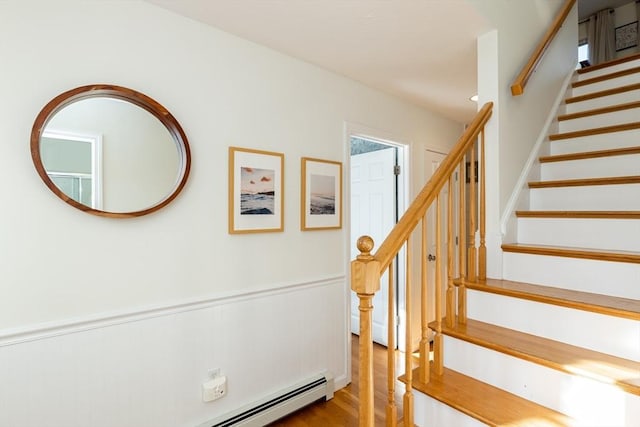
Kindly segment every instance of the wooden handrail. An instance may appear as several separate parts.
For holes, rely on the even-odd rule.
[[[435,199],[439,191],[445,184],[475,140],[491,116],[493,103],[488,101],[479,111],[474,119],[461,136],[452,150],[442,163],[429,181],[418,195],[413,203],[407,210],[391,232],[375,253],[374,257],[379,263],[380,273],[385,271],[424,215],[428,207]]]
[[[552,42],[558,32],[562,26],[568,15],[575,3],[575,0],[566,0],[560,11],[555,18],[552,24],[548,30],[532,55],[510,88],[513,96],[523,95],[525,86]]]

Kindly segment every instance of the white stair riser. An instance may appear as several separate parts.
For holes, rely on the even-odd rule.
[[[558,122],[558,132],[561,133],[571,132],[623,124],[640,121],[640,108],[630,108],[613,112],[588,116],[567,120],[562,120]]]
[[[637,415],[640,411],[640,397],[624,392],[613,385],[559,371],[462,341],[457,339],[445,336],[444,362],[446,367],[472,377],[577,419],[580,426],[608,426],[637,427]],[[580,370],[579,360],[575,365],[566,368]]]
[[[593,78],[598,77],[612,73],[633,68],[640,66],[640,58],[635,60],[607,67],[599,70],[591,71],[587,73],[577,74],[576,80],[579,81],[587,80]]]
[[[445,426],[466,427],[485,427],[487,424],[481,422],[461,412],[456,410],[449,406],[420,392],[414,391],[414,425],[421,427],[441,427]]]
[[[640,210],[640,184],[620,184],[618,185],[603,185],[587,186],[540,188],[530,189],[530,210]]]
[[[472,290],[467,290],[467,297],[469,318],[557,341],[630,360],[640,360],[640,321],[606,315],[506,296]],[[494,308],[500,306],[500,311]],[[524,317],[521,313],[528,313]]]
[[[541,180],[556,180],[603,177],[621,176],[640,175],[640,152],[639,154],[612,156],[557,162],[541,163]]]
[[[575,218],[518,218],[517,225],[517,243],[557,246],[562,246],[608,250],[615,250],[640,252],[640,219],[597,219]]]
[[[634,73],[628,75],[617,77],[572,88],[570,96],[579,96],[613,88],[634,84],[640,82],[640,73]]]
[[[627,91],[620,93],[585,100],[566,104],[565,113],[568,114],[616,105],[637,101],[640,97],[640,89],[634,89],[636,90]]]
[[[587,292],[614,296],[633,299],[640,299],[640,264],[615,262],[585,259],[505,252],[503,256],[503,279]]]
[[[640,145],[640,129],[634,129],[625,131],[602,134],[560,140],[550,141],[550,154],[566,154],[580,152],[619,148],[636,146]]]

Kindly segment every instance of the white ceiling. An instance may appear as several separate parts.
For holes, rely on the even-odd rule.
[[[486,31],[488,25],[466,1],[438,0],[391,1],[386,0],[146,0],[149,2],[300,59],[304,60],[440,113],[459,122],[467,122],[478,109],[468,98],[476,93],[476,37]]]
[[[467,98],[476,93],[476,38],[490,29],[489,25],[466,0],[408,0],[404,1],[376,0],[145,0],[151,3],[294,57],[301,59],[432,110],[461,123],[468,122],[476,112],[477,106]],[[579,0],[579,5],[598,10],[613,2],[627,3],[632,0]]]

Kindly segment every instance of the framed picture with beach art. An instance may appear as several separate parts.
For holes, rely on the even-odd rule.
[[[283,214],[284,200],[283,188],[284,162],[284,154],[273,152],[234,147],[229,147],[229,234],[265,232],[280,232],[284,230]]]
[[[301,229],[305,231],[312,230],[341,229],[342,225],[342,163],[333,161],[305,157],[301,159]]]

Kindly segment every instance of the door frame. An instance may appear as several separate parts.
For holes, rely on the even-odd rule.
[[[344,242],[346,281],[345,291],[346,329],[347,333],[345,337],[347,350],[346,369],[348,381],[351,382],[351,303],[351,270],[350,265],[351,237],[351,137],[358,137],[374,141],[397,148],[398,164],[401,168],[401,172],[397,181],[398,185],[396,191],[398,216],[397,221],[407,209],[409,202],[410,177],[411,173],[410,164],[410,149],[411,145],[408,139],[401,135],[352,122],[344,121],[344,146],[345,172],[344,182],[349,184],[344,186],[344,217],[343,222],[345,227]],[[395,347],[404,348],[404,331],[401,323],[397,330]],[[398,289],[397,301],[404,301],[404,287],[397,280],[396,285]],[[396,269],[397,274],[401,277],[404,285],[404,276],[400,269]],[[397,316],[402,320],[404,316],[398,307]]]

